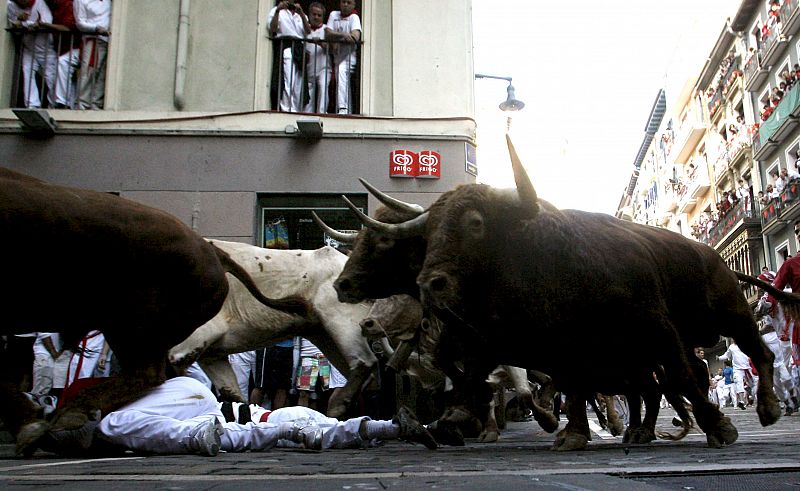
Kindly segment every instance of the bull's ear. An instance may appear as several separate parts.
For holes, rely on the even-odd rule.
[[[529,207],[531,216],[535,216],[539,210],[538,196],[520,160],[512,142],[509,134],[506,134],[506,138],[512,165],[516,185],[519,198],[522,204]]]

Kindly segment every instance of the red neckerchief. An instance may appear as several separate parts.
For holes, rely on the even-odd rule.
[[[270,415],[272,411],[267,411],[260,417],[259,422],[263,423],[268,421],[269,415]]]

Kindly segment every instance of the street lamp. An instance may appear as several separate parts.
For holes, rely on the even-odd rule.
[[[507,99],[498,106],[503,111],[517,111],[522,109],[525,105],[523,102],[516,99],[513,85],[511,84],[512,80],[512,77],[507,77],[482,74],[476,74],[473,76],[477,79],[487,78],[494,79],[504,80],[508,82],[507,93]]]

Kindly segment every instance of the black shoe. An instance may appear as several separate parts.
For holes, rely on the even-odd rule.
[[[742,410],[746,410],[746,407],[744,403],[743,402],[739,402],[737,405],[738,408]]]
[[[411,442],[421,443],[429,449],[434,450],[439,446],[431,434],[417,419],[413,412],[405,406],[402,406],[393,420],[396,423],[400,426],[400,430],[399,439]]]
[[[683,425],[683,424],[682,420],[677,417],[673,417],[672,420],[672,425],[676,427],[682,427]]]

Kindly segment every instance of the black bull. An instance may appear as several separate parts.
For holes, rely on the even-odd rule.
[[[397,240],[417,236],[428,240],[424,266],[417,279],[424,301],[448,320],[468,359],[481,360],[474,379],[479,381],[488,367],[501,363],[539,369],[551,375],[561,389],[574,394],[631,392],[658,371],[663,391],[683,394],[693,402],[695,417],[713,447],[735,441],[736,431],[699,389],[692,347],[715,345],[721,335],[733,337],[759,370],[758,413],[763,426],[777,421],[781,411],[771,387],[773,357],[758,335],[756,324],[734,274],[713,249],[668,231],[621,221],[605,215],[540,207],[536,194],[517,159],[513,159],[518,193],[503,191],[480,185],[462,186],[445,194],[422,217],[396,227],[365,223],[382,231],[384,236]],[[589,435],[583,405],[576,404],[565,435]]]
[[[273,300],[262,296],[245,270],[174,217],[166,213],[107,193],[56,186],[0,167],[0,230],[4,231],[0,251],[3,262],[0,300],[6,320],[0,326],[2,334],[42,331],[61,332],[67,343],[75,343],[90,330],[102,330],[120,364],[122,373],[87,390],[54,417],[52,427],[73,427],[82,423],[93,410],[109,411],[135,399],[149,388],[165,380],[166,352],[219,312],[228,290],[226,271],[234,275],[266,306],[312,316],[305,301],[292,298]],[[36,439],[52,426],[38,419],[31,404],[21,395],[8,367],[1,367],[3,378],[0,417],[17,437],[17,453],[30,454],[35,448]]]

